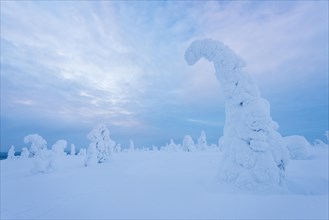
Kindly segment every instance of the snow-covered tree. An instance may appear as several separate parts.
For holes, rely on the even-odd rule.
[[[132,152],[136,149],[135,148],[133,140],[129,140],[129,151]]]
[[[154,151],[158,151],[158,147],[154,145],[152,145],[152,150]]]
[[[313,146],[314,144],[314,148],[315,147],[327,148],[329,145],[325,143],[321,140],[320,139],[316,139],[314,142]]]
[[[33,158],[33,166],[31,172],[36,174],[39,173],[45,173],[49,172],[50,168],[50,164],[52,153],[51,151],[46,148],[41,148],[43,149],[39,149]]]
[[[121,152],[122,150],[121,144],[116,144],[118,145],[115,145],[114,151],[117,152]]]
[[[71,156],[75,156],[76,152],[75,151],[75,145],[73,144],[71,144],[70,153]]]
[[[113,151],[115,146],[115,142],[110,138],[110,133],[108,129],[104,124],[101,124],[97,126],[87,135],[87,137],[91,142],[87,150],[87,154],[88,158],[93,158],[93,155],[96,154],[97,162],[101,163],[107,160],[110,156]]]
[[[284,140],[289,151],[291,160],[292,159],[307,159],[309,156],[309,150],[312,146],[305,138],[305,137],[298,135],[291,135],[293,136],[288,136],[284,137]]]
[[[220,151],[220,150],[218,146],[219,145],[214,144],[211,144],[208,146],[208,150],[211,151],[217,151],[215,152],[219,151]]]
[[[208,145],[207,143],[205,131],[202,130],[199,139],[198,137],[198,142],[197,149],[201,151],[207,150],[208,149]]]
[[[64,161],[66,154],[65,149],[67,146],[67,141],[65,140],[59,140],[52,146],[52,150],[50,156],[50,160],[49,169],[52,171],[59,170],[63,168]]]
[[[185,135],[183,139],[182,146],[183,151],[189,151],[187,152],[194,151],[196,150],[196,147],[192,138],[190,135]]]
[[[270,104],[262,97],[254,81],[243,69],[246,63],[229,48],[220,42],[209,39],[203,40],[195,40],[185,52],[185,59],[190,66],[194,64],[202,57],[214,63],[216,77],[221,84],[225,99],[225,108],[226,116],[222,143],[223,147],[223,157],[218,176],[221,180],[230,182],[239,187],[253,189],[265,188],[270,189],[280,187],[284,177],[285,167],[289,160],[289,153],[281,136],[278,132],[278,124],[273,121],[270,115]]]
[[[52,151],[56,154],[62,156],[66,156],[65,148],[67,147],[67,141],[65,140],[58,140],[52,147]]]
[[[11,145],[10,149],[8,151],[7,155],[7,159],[15,159],[16,158],[15,155],[15,149],[13,145]]]
[[[31,143],[30,152],[30,156],[33,157],[41,150],[44,149],[46,149],[47,142],[38,134],[31,134],[24,137],[24,143]]]
[[[86,155],[86,149],[85,148],[81,148],[79,151],[78,156],[85,157]]]
[[[66,155],[65,151],[64,151],[67,146],[67,141],[63,140],[58,140],[52,147],[50,151],[46,148],[45,148],[38,150],[34,157],[32,172],[35,173],[46,173],[55,171],[63,168],[64,164],[63,163]]]
[[[25,147],[23,147],[21,153],[20,158],[23,158],[21,159],[25,158],[29,158],[30,153],[28,149]]]
[[[166,146],[166,151],[173,152],[179,151],[180,150],[178,145],[172,140],[174,139],[170,139],[169,145],[168,143]]]
[[[93,143],[91,143],[87,149],[86,153],[85,166],[91,166],[96,164],[99,163],[98,159],[97,155],[98,157],[98,150],[96,149],[96,145]]]

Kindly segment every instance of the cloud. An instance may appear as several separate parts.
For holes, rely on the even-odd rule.
[[[66,2],[6,1],[1,3],[1,117],[20,118],[27,116],[46,118],[54,123],[95,124],[100,121],[109,123],[117,132],[124,132],[120,127],[126,128],[125,132],[131,134],[133,129],[154,134],[155,130],[169,136],[173,133],[169,121],[184,129],[190,126],[189,118],[205,122],[216,123],[223,120],[216,115],[223,114],[225,102],[211,64],[202,60],[192,67],[186,65],[183,54],[190,42],[198,38],[210,37],[224,42],[247,61],[247,71],[256,78],[264,94],[276,103],[282,96],[277,89],[279,85],[282,92],[289,93],[298,85],[291,86],[298,81],[302,84],[314,75],[316,80],[308,89],[329,87],[326,80],[328,53],[328,21],[327,2],[310,2],[298,1],[278,2],[227,2],[217,1],[197,2],[118,2],[98,1]],[[195,121],[193,129],[198,130],[207,125]],[[312,96],[319,96],[314,91]],[[319,103],[324,103],[325,96]],[[219,123],[218,130],[223,126]]]

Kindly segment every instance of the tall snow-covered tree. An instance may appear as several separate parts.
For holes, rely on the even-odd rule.
[[[104,124],[101,124],[97,126],[87,135],[87,137],[91,142],[87,150],[87,156],[89,156],[89,158],[93,158],[90,156],[96,154],[98,164],[99,163],[101,163],[107,160],[110,156],[113,151],[115,146],[115,142],[110,138],[110,133],[108,129]]]
[[[13,145],[11,145],[10,149],[8,151],[7,155],[7,159],[15,159],[15,149]]]
[[[47,142],[38,134],[31,134],[24,137],[24,143],[31,143],[30,152],[30,156],[33,157],[41,150],[46,149]]]
[[[267,188],[265,189],[279,188],[284,178],[284,171],[289,159],[289,153],[281,136],[278,132],[278,124],[273,121],[270,115],[270,104],[262,97],[254,81],[243,69],[246,63],[229,48],[222,43],[211,39],[193,41],[185,53],[185,59],[189,65],[195,64],[199,59],[204,58],[214,64],[216,77],[221,84],[225,99],[225,108],[226,116],[222,140],[223,152],[224,153],[218,176],[223,181],[230,182],[239,187],[252,189]]]

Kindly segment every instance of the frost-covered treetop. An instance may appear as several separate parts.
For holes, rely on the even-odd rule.
[[[24,137],[24,143],[31,143],[31,147],[30,152],[32,156],[33,156],[40,151],[38,150],[46,149],[47,142],[38,134],[31,134]]]
[[[67,141],[65,140],[58,140],[52,147],[52,151],[57,154],[63,154],[64,156],[65,152],[64,151],[67,146]]]
[[[102,140],[104,139],[102,138],[106,138],[110,136],[110,132],[106,126],[107,125],[102,124],[98,124],[87,136],[87,137],[90,141],[95,142]]]
[[[244,67],[246,64],[243,59],[236,55],[230,48],[226,46],[222,43],[211,39],[206,39],[202,40],[197,40],[192,43],[190,47],[186,50],[185,55],[185,59],[189,65],[194,65],[199,59],[204,58],[211,62],[215,62],[218,67],[222,69],[222,74],[228,72],[231,70]],[[219,80],[221,77],[217,72],[216,75]]]

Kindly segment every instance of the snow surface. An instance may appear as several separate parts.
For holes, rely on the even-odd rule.
[[[62,166],[66,168],[43,174],[32,174],[33,161],[37,158],[30,158],[0,161],[1,169],[1,202],[0,219],[7,219],[123,219],[211,219],[264,219],[268,218],[275,219],[328,219],[328,148],[312,147],[309,151],[309,158],[305,160],[291,160],[286,171],[285,191],[279,192],[265,193],[245,191],[220,182],[215,178],[220,164],[221,152],[168,152],[164,151],[130,152],[113,153],[110,160],[90,167],[84,167],[84,157],[67,155],[62,160]]]

